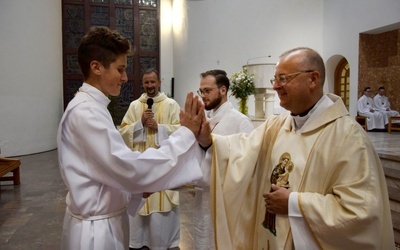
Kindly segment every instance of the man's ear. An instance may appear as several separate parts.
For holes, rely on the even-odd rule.
[[[95,60],[90,63],[90,68],[92,72],[96,75],[101,75],[103,66],[101,63]]]
[[[227,89],[225,85],[222,85],[219,89],[221,90],[223,95],[227,95]]]
[[[314,71],[310,73],[310,80],[311,84],[314,84],[311,86],[315,87],[317,83],[320,83],[320,73],[318,71]]]

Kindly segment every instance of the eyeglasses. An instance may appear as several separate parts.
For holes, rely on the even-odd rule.
[[[278,86],[282,86],[286,84],[297,76],[303,73],[309,73],[315,71],[313,70],[308,70],[304,71],[301,71],[289,74],[284,75],[274,76],[276,77],[270,80],[270,81],[272,85],[277,84]]]
[[[213,90],[219,87],[215,87],[213,88],[206,88],[202,90],[202,89],[197,90],[197,94],[200,96],[203,95],[208,96],[211,92]]]

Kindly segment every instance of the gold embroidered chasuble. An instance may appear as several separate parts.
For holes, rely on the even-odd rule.
[[[392,249],[394,245],[392,225],[385,178],[380,161],[364,131],[350,117],[340,97],[328,93],[328,96],[335,103],[323,112],[299,135],[291,135],[291,118],[288,113],[268,118],[266,122],[249,135],[240,134],[224,137],[213,134],[213,159],[210,184],[211,202],[215,234],[215,245],[217,249],[294,249],[293,242],[287,216],[277,215],[277,237],[262,226],[265,213],[265,203],[262,195],[271,189],[270,181],[271,175],[283,152],[291,152],[294,167],[288,178],[291,190],[299,192],[298,201],[302,215],[317,243],[321,249]],[[290,141],[277,141],[278,133],[287,133],[281,140],[287,139]],[[304,145],[292,145],[304,139]]]
[[[146,128],[145,134],[146,132],[145,140],[139,143],[133,141],[134,137],[132,128],[127,126],[141,120],[142,114],[148,107],[146,102],[147,98],[146,94],[142,94],[139,98],[131,103],[129,108],[132,112],[127,113],[123,119],[120,129],[121,134],[129,147],[134,151],[138,151],[142,152],[149,148],[158,148],[157,139],[158,134],[154,130]],[[152,109],[154,113],[154,119],[167,130],[168,136],[178,129],[180,125],[179,120],[179,116],[180,108],[176,101],[167,97],[164,93],[160,93],[159,95],[153,98],[154,102]],[[171,211],[174,206],[179,205],[179,191],[164,190],[159,192],[154,193],[146,199],[146,203],[142,207],[139,212],[140,215],[148,215],[154,212],[164,212]]]

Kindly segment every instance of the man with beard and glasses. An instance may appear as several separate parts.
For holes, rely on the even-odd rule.
[[[142,80],[144,92],[137,100],[132,102],[123,119],[120,128],[120,132],[127,146],[133,150],[142,152],[149,148],[159,148],[162,142],[180,127],[179,118],[180,108],[177,102],[159,91],[161,83],[159,75],[157,71],[153,69],[149,69],[144,72]],[[146,199],[146,203],[135,216],[129,216],[130,228],[130,248],[139,249],[145,246],[153,250],[161,249],[163,250],[178,247],[180,239],[180,226],[179,195],[178,191],[165,190],[160,192],[156,192]]]
[[[227,95],[230,84],[226,71],[216,69],[207,71],[201,74],[200,88],[197,92],[201,97],[204,103],[206,112],[206,117],[210,124],[213,133],[221,135],[229,135],[239,133],[250,133],[254,128],[254,127],[249,118],[235,109],[232,104],[228,99]],[[196,191],[195,196],[194,240],[195,244],[195,249],[214,249],[214,232],[211,221],[211,216],[209,198],[209,183],[204,181],[201,188]],[[209,172],[204,174],[205,181],[209,179]]]

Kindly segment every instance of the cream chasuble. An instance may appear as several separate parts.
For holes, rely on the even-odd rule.
[[[301,134],[292,134],[290,130],[283,130],[287,126],[292,127],[289,113],[268,118],[265,123],[257,128],[249,135],[241,134],[226,136],[213,135],[213,152],[210,184],[211,202],[215,235],[215,245],[217,249],[293,249],[293,242],[287,216],[277,217],[277,237],[261,225],[265,216],[265,205],[263,195],[271,189],[270,179],[273,170],[286,153],[290,154],[293,167],[288,176],[277,176],[280,182],[288,182],[292,191],[298,190],[298,203],[303,217],[317,245],[322,249],[394,249],[394,240],[386,182],[379,158],[365,132],[349,115],[340,97],[329,94],[326,95],[335,103],[320,113],[316,112],[310,116],[310,122]],[[282,137],[276,140],[280,132]],[[319,116],[314,119],[313,115]]]
[[[297,133],[293,130],[286,130],[284,125],[279,133],[271,154],[271,160],[270,164],[273,168],[271,174],[271,179],[277,178],[274,184],[288,188],[292,191],[297,192],[301,182],[308,155],[313,147],[316,139],[320,133],[320,131],[305,136]],[[287,215],[276,215],[276,233],[277,241],[271,241],[269,245],[271,249],[284,249],[286,243],[292,241],[289,222]],[[288,117],[287,121],[288,123],[292,121],[291,117]],[[270,178],[265,181],[269,182]],[[265,193],[269,191],[266,189]]]
[[[141,121],[142,114],[148,107],[146,102],[147,98],[146,94],[142,94],[140,98],[132,102],[129,109],[134,111],[126,114],[121,123],[120,132],[128,146],[134,151],[142,152],[149,148],[158,148],[161,141],[178,129],[180,125],[179,118],[180,107],[174,100],[167,97],[164,93],[160,93],[159,95],[153,98],[154,102],[152,109],[155,115],[154,118],[159,125],[158,128],[158,132],[147,128],[143,128]],[[154,212],[162,212],[171,211],[174,206],[179,205],[179,192],[177,191],[166,190],[164,191],[156,192],[146,199],[146,203],[142,207],[139,212],[140,215],[148,215]],[[138,142],[137,138],[140,138]]]

